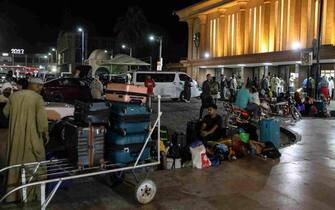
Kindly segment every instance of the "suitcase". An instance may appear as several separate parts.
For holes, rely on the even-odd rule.
[[[65,129],[65,145],[69,161],[76,165],[80,167],[91,167],[99,165],[103,161],[104,153],[104,142],[105,138],[106,130],[104,126],[90,126],[86,125],[67,122]]]
[[[99,101],[85,102],[76,100],[75,103],[75,110],[74,115],[75,119],[81,122],[87,123],[102,124],[108,124],[110,106],[108,102],[103,101]]]
[[[139,144],[143,144],[145,141],[148,135],[147,133],[132,134],[130,135],[123,136],[118,134],[114,132],[110,132],[110,130],[107,134],[106,139],[106,144],[109,145],[120,145]]]
[[[201,124],[202,123],[198,120],[195,120],[187,122],[187,128],[186,133],[187,145],[190,145],[192,143],[198,138]]]
[[[260,141],[263,142],[271,142],[276,146],[274,147],[279,148],[280,144],[280,128],[278,120],[272,119],[262,119],[260,123]]]
[[[180,133],[176,132],[172,135],[172,144],[174,145],[178,145],[178,147],[183,148],[187,146],[187,139],[185,134],[184,133]]]
[[[109,83],[107,84],[106,93],[106,99],[110,101],[120,102],[129,103],[146,103],[147,97],[147,88],[142,86],[138,86],[134,85],[117,83]]]
[[[136,122],[134,123],[130,122],[126,122],[112,121],[111,124],[111,130],[118,133],[119,134],[125,136],[131,134],[141,133],[148,132],[149,130],[150,123],[148,122]]]
[[[131,122],[135,123],[136,122],[150,122],[150,115],[151,115],[147,107],[136,104],[112,103],[110,110],[111,122],[115,121],[124,122]]]
[[[107,160],[112,163],[117,164],[124,164],[135,163],[136,159],[137,159],[144,144],[140,142],[140,144],[117,145],[112,145],[108,146],[106,157],[106,161]],[[150,144],[148,144],[144,150],[141,156],[140,160],[142,161],[147,159],[150,158]]]

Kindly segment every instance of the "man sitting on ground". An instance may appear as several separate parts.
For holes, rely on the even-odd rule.
[[[248,103],[250,99],[250,93],[248,89],[244,87],[242,88],[238,91],[234,105],[235,105],[241,109],[244,109],[244,111],[247,107]]]
[[[215,104],[211,104],[208,108],[208,115],[206,115],[202,122],[201,127],[200,133],[203,140],[203,142],[206,146],[207,142],[208,141],[216,141],[220,139],[223,135],[222,130],[222,122],[223,122],[222,118],[217,112],[217,107]]]

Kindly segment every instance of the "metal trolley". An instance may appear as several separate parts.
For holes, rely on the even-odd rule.
[[[64,181],[96,176],[116,173],[131,172],[134,176],[136,182],[135,193],[137,201],[142,204],[146,204],[152,201],[157,191],[155,183],[149,179],[140,180],[136,175],[136,169],[152,167],[160,164],[160,123],[162,113],[161,110],[161,96],[158,96],[158,106],[157,117],[141,150],[134,164],[125,166],[121,166],[117,164],[102,163],[100,166],[88,168],[78,168],[77,166],[73,166],[67,159],[55,159],[46,161],[29,163],[8,166],[0,170],[0,173],[5,173],[11,170],[20,170],[21,176],[21,185],[16,187],[10,191],[1,198],[0,203],[4,201],[11,194],[21,190],[22,200],[23,202],[27,202],[27,187],[35,186],[39,186],[41,198],[40,202],[41,206],[41,210],[45,210],[59,188]],[[157,143],[157,159],[152,158],[148,161],[140,162],[140,159],[150,139],[153,132],[156,126],[158,130]],[[46,193],[46,185],[52,183],[55,185],[49,194]],[[47,168],[46,173],[40,173],[38,169]],[[57,175],[57,178],[46,179],[51,175]]]

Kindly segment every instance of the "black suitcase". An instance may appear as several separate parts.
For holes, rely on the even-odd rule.
[[[80,101],[76,100],[75,103],[75,109],[74,116],[75,120],[86,123],[101,124],[108,124],[109,117],[110,113],[110,106],[109,102],[99,100],[87,102]]]
[[[98,126],[78,124],[67,122],[65,129],[65,146],[69,161],[76,165],[80,167],[91,167],[99,165],[104,161],[104,145],[105,139],[106,129],[103,125]]]
[[[199,120],[195,120],[187,122],[187,128],[186,133],[187,145],[189,145],[195,141],[199,136],[200,129],[201,123]]]

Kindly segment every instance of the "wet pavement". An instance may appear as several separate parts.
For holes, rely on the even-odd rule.
[[[293,145],[281,149],[282,156],[280,160],[263,159],[256,157],[248,157],[234,161],[223,162],[219,167],[200,170],[189,168],[180,169],[173,171],[156,171],[150,174],[150,178],[154,180],[158,188],[157,194],[153,202],[144,206],[137,204],[134,198],[134,188],[126,184],[122,184],[115,188],[111,188],[102,182],[92,178],[74,182],[69,190],[60,190],[50,204],[50,209],[56,210],[93,209],[105,210],[110,209],[176,209],[180,210],[197,209],[285,209],[335,209],[335,137],[333,133],[335,126],[335,121],[331,119],[306,118],[289,128],[301,134],[301,141]],[[167,115],[163,120],[176,130],[185,131],[186,127],[183,123],[197,116],[200,104],[194,102],[186,106],[182,103],[164,102],[162,109]],[[3,209],[17,209],[12,206],[7,206]],[[36,209],[36,206],[31,206],[24,209]]]

